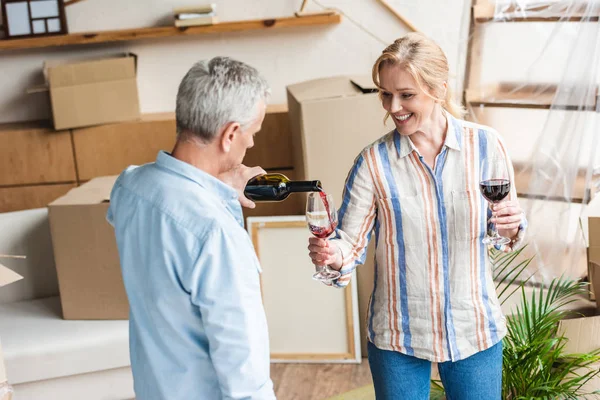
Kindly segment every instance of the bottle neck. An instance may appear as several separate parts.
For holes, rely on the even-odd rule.
[[[291,181],[287,183],[290,192],[322,192],[321,182],[317,180],[313,181]]]

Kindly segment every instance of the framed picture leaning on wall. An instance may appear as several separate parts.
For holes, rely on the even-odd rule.
[[[262,295],[269,328],[271,358],[273,362],[360,363],[361,359],[357,289],[354,282],[344,289],[329,287],[312,279],[314,267],[309,258],[307,249],[310,233],[304,216],[277,216],[273,217],[247,217],[247,228],[261,264],[262,269],[261,282]]]

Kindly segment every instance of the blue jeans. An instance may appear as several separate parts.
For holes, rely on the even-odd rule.
[[[397,352],[384,350],[378,348],[368,341],[368,357],[377,400],[397,400],[401,399],[418,400],[428,400],[430,395],[431,362]],[[445,391],[447,400],[501,400],[502,372],[502,341],[487,349],[460,361],[439,363],[438,368]]]

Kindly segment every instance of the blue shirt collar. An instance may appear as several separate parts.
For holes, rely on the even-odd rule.
[[[227,201],[236,200],[238,199],[238,194],[236,190],[213,176],[192,165],[178,159],[166,152],[161,150],[157,155],[156,164],[161,167],[183,176],[190,180],[195,182],[220,198]]]
[[[462,127],[460,121],[454,117],[448,112],[443,110],[448,122],[444,146],[459,151],[461,150],[460,143]],[[418,151],[408,136],[400,135],[396,129],[394,132],[394,142],[399,159],[405,157],[413,151]]]

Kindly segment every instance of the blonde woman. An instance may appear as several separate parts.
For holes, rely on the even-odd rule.
[[[462,120],[463,110],[453,102],[448,83],[448,62],[440,47],[423,35],[412,33],[397,40],[385,49],[373,67],[373,79],[379,90],[383,107],[397,128],[365,148],[358,156],[347,178],[336,237],[330,240],[309,238],[310,257],[315,264],[326,264],[341,272],[341,277],[331,284],[338,287],[347,285],[356,266],[364,261],[367,241],[374,230],[376,239],[375,280],[368,312],[368,355],[377,399],[429,399],[431,362],[439,362],[439,372],[449,400],[500,399],[502,374],[502,339],[506,333],[505,319],[496,295],[486,245],[481,242],[490,224],[495,224],[500,234],[512,240],[499,248],[509,252],[519,247],[527,224],[513,188],[507,199],[490,209],[479,191],[479,170],[482,159],[504,159],[512,181],[513,169],[501,137],[493,129]]]

